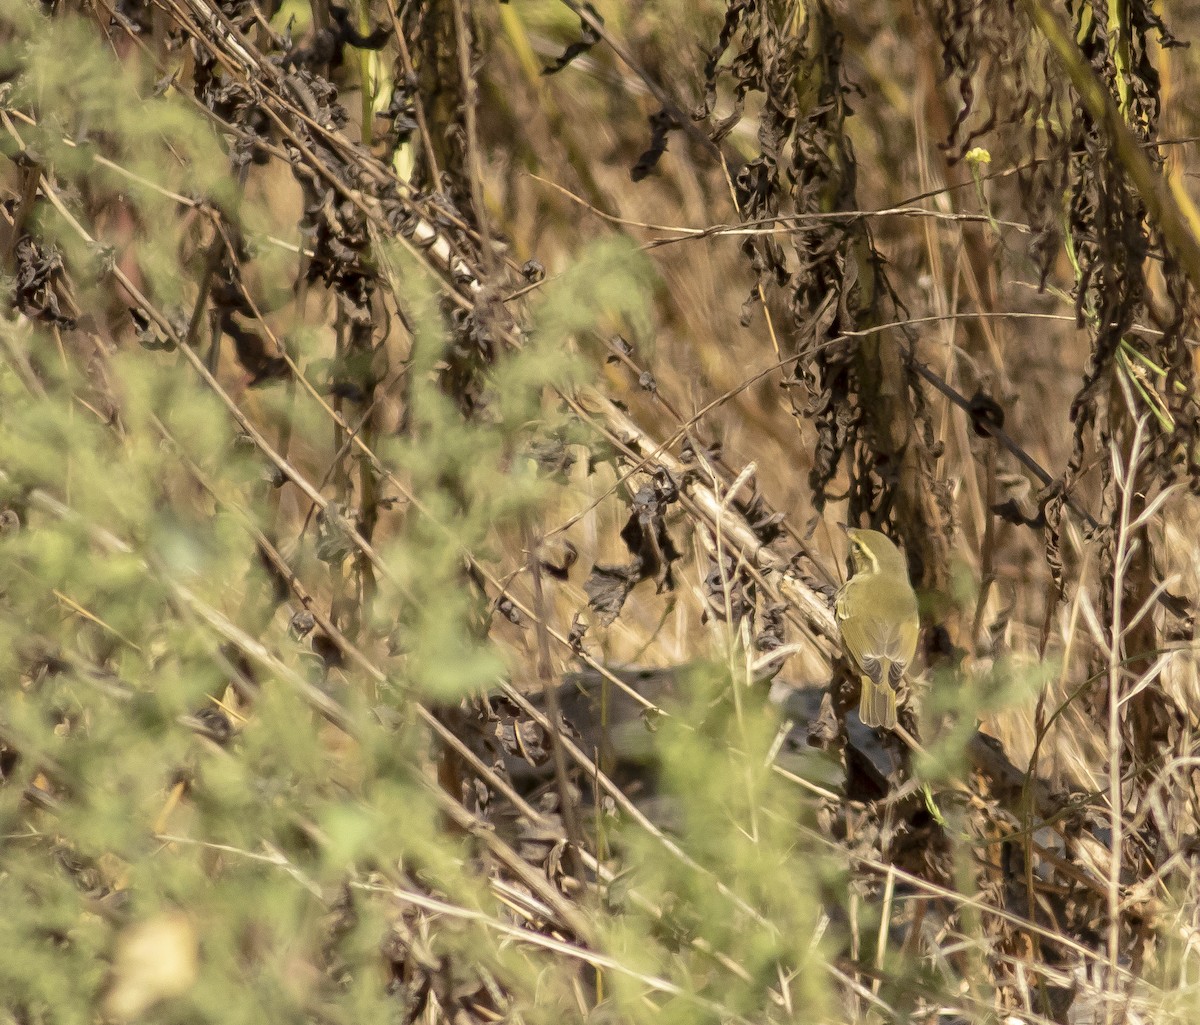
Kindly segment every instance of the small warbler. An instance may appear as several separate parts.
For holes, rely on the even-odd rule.
[[[905,556],[890,539],[878,531],[846,528],[854,573],[837,594],[835,609],[844,649],[861,673],[860,719],[869,727],[895,728],[897,720],[897,701],[896,690],[915,652],[919,627],[917,600],[909,579]]]

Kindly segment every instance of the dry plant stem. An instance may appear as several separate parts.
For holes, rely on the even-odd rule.
[[[775,574],[789,585],[789,597],[793,597],[802,618],[818,635],[832,645],[837,643],[837,628],[828,602],[791,573],[783,559],[764,545],[739,513],[722,502],[712,488],[697,482],[688,489],[687,496],[706,522],[731,542],[747,565],[768,574]],[[654,441],[629,416],[606,397],[592,389],[580,393],[581,403],[578,408],[586,416],[588,406],[599,412],[611,437],[632,457],[640,459],[639,451],[656,449]],[[668,452],[658,450],[652,460],[679,480],[688,468]]]
[[[9,235],[4,245],[3,264],[11,274],[17,245],[23,234],[35,200],[41,173],[41,168],[31,160],[23,145],[20,152],[26,162],[21,171],[22,185],[12,216],[12,222]]]
[[[799,626],[818,653],[829,663],[838,643],[832,611],[826,599],[791,571],[789,564],[760,540],[740,513],[725,507],[712,488],[694,480],[681,494],[681,501],[691,514],[715,530],[721,529],[734,538],[740,564],[763,590],[774,598],[788,597],[787,615]],[[576,399],[567,396],[567,403],[583,422],[596,429],[628,460],[639,466],[649,461],[639,453],[653,443],[648,437],[644,444],[638,440],[644,434],[620,408],[599,393],[588,390],[585,401],[601,408],[608,423],[597,427],[589,411]],[[667,453],[659,452],[654,461],[678,479],[686,467]]]
[[[987,433],[1020,461],[1045,487],[1053,484],[1054,478],[1029,455],[1004,429],[993,424],[985,418],[980,418],[978,422]],[[931,384],[967,413],[970,409],[969,400],[921,362],[910,353],[910,363],[915,372]],[[1098,526],[1097,521],[1072,498],[1068,496],[1067,500],[1068,506],[1076,515],[1093,527]]]
[[[996,503],[995,486],[995,445],[989,443],[986,448],[985,470],[984,528],[980,560],[980,582],[971,634],[972,645],[977,646],[981,643],[980,633],[990,591],[995,580],[994,560],[995,538],[995,516],[992,510]]]
[[[686,437],[691,437],[690,432],[708,412],[720,406],[764,377],[802,358],[798,356],[781,358],[773,328],[769,327],[778,360],[765,371],[761,371],[707,404],[690,417],[685,418],[657,386],[653,392],[654,401],[662,406],[678,426],[665,441],[656,446],[650,456],[622,474],[617,482],[601,496],[593,500],[585,510],[571,517],[567,524],[556,528],[552,533],[564,530],[566,525],[576,522],[601,501],[616,491],[642,464]],[[807,541],[787,520],[781,525],[827,583],[834,584],[834,579]],[[620,346],[610,342],[608,346],[614,357],[624,365],[640,380],[646,371]],[[721,469],[733,475],[733,471],[719,458],[716,463]],[[709,473],[714,482],[720,482],[720,475]],[[770,326],[769,313],[764,306],[764,312]],[[703,447],[697,444],[694,448],[699,452]]]
[[[484,912],[438,899],[400,885],[383,885],[354,880],[349,883],[352,889],[389,895],[404,903],[463,920],[477,922],[518,942],[564,954],[586,963],[603,967],[635,979],[656,990],[686,997],[687,993],[668,981],[636,971],[616,960],[579,946],[493,918]],[[292,870],[291,874],[323,904],[327,904],[319,886],[292,866],[282,854],[271,848],[268,854],[259,854],[229,845],[199,840],[194,838],[158,833],[154,839],[167,843],[197,846]],[[493,891],[507,905],[504,883],[494,880]],[[541,906],[537,912],[543,916],[549,910]]]
[[[459,74],[463,91],[467,157],[471,171],[469,180],[475,217],[481,244],[480,248],[486,274],[490,279],[495,273],[496,256],[492,246],[488,214],[483,188],[483,169],[479,151],[477,120],[478,91],[475,76],[471,74],[470,59],[471,38],[463,0],[452,0]]]
[[[889,873],[894,873],[896,881],[928,898],[946,901],[953,905],[968,908],[981,915],[986,915],[1017,929],[1036,933],[1046,940],[1069,950],[1086,962],[1099,966],[1105,962],[1106,956],[1070,938],[1032,920],[986,903],[979,899],[922,878],[894,865],[854,851],[810,827],[800,825],[800,830],[810,839],[837,856],[843,862],[867,869],[882,879]],[[1118,973],[1121,981],[1128,985],[1138,981],[1127,968],[1119,968]]]
[[[359,511],[360,532],[369,539],[373,539],[380,512],[378,487],[373,471],[367,464],[359,463],[358,472],[360,494]],[[364,614],[361,618],[365,621],[370,620],[370,611],[374,604],[378,588],[372,563],[360,554],[354,562],[357,573]],[[362,414],[359,425],[365,444],[371,447],[375,444],[376,430],[375,410],[377,399],[374,386],[370,401]]]
[[[742,697],[743,690],[753,684],[753,676],[750,666],[752,647],[748,621],[744,618],[736,635],[732,628],[734,623],[732,585],[720,520],[712,538],[713,555],[720,575],[723,606],[723,645],[727,658],[727,669],[733,698],[740,745],[748,748]],[[756,469],[752,463],[747,467],[724,496],[720,497],[721,479],[701,454],[701,460],[710,477],[713,493],[720,498],[720,507],[727,509],[743,483],[751,477]],[[749,836],[756,844],[759,838],[758,806],[754,798],[752,767],[748,759],[743,757],[743,771],[746,787],[746,799],[750,817]],[[745,663],[744,669],[737,664],[739,648],[743,654]],[[735,570],[742,569],[740,552]]]
[[[424,104],[418,94],[415,98],[414,112],[422,142],[422,147],[429,165],[427,169],[429,180],[435,183],[441,181],[441,174],[428,125]],[[387,0],[386,4],[403,69],[407,79],[412,80],[416,77],[407,43],[396,13],[396,0]]]
[[[747,378],[738,385],[704,405],[663,441],[653,444],[648,453],[638,457],[615,484],[600,496],[599,501],[616,491],[632,475],[650,464],[660,461],[660,456],[672,447],[709,413],[764,378],[809,355],[815,350],[809,350],[802,354],[786,357]],[[1053,477],[1001,428],[995,428],[984,420],[984,429],[1028,468],[1043,485],[1053,484]],[[921,362],[910,350],[909,355],[914,370],[932,384],[964,412],[970,412],[970,401]],[[941,322],[941,316],[895,321],[858,331],[847,332],[828,341],[821,348],[837,345],[851,338],[863,337],[890,329]],[[1069,507],[1083,520],[1095,527],[1096,520],[1069,498]],[[549,533],[562,532],[581,518],[588,510],[574,515]],[[1074,322],[1074,318],[1045,314],[1032,314],[1031,318]],[[960,320],[977,314],[959,313],[954,316]],[[647,446],[652,442],[648,435],[641,434]],[[834,580],[822,566],[821,570],[829,581]],[[1012,316],[1006,313],[993,316]],[[584,392],[584,398],[593,392]]]
[[[553,80],[544,76],[542,66],[534,52],[521,17],[509,3],[498,7],[502,29],[514,51],[527,88],[532,95],[539,114],[546,122],[545,136],[556,140],[561,147],[563,158],[595,205],[600,206],[606,202],[605,191],[597,181],[596,174],[582,141],[588,136],[590,125],[578,123],[566,115],[551,84]]]
[[[152,0],[155,4],[175,15],[183,26],[235,77],[269,101],[260,107],[288,141],[304,158],[301,165],[307,173],[319,177],[339,195],[352,204],[369,220],[377,224],[385,223],[377,209],[377,202],[341,181],[296,133],[275,108],[301,123],[350,164],[380,182],[395,183],[394,173],[371,158],[368,152],[315,120],[286,97],[287,86],[282,82],[278,68],[238,35],[237,30],[222,13],[202,0],[188,0],[204,18],[224,28],[224,38],[217,32],[209,33],[193,22],[191,15],[174,0]],[[456,270],[466,266],[453,244],[427,226],[425,231],[418,229],[413,241],[420,245],[427,241],[449,249]],[[457,228],[470,232],[470,228],[448,211],[439,208],[438,216]],[[255,144],[260,145],[287,163],[294,163],[287,153],[255,139]],[[225,129],[230,129],[192,96],[199,112]],[[228,43],[230,54],[217,47],[218,40]]]
[[[355,881],[351,886],[358,890],[388,894],[405,903],[460,919],[482,923],[488,928],[517,941],[567,955],[591,966],[615,972],[637,981],[655,990],[685,999],[725,1018],[729,1009],[690,993],[665,979],[639,972],[614,959],[572,944],[520,928],[490,917],[484,913],[442,901],[404,887],[381,886]],[[732,1020],[746,1022],[745,1018],[736,1015]]]
[[[1131,506],[1140,460],[1145,420],[1138,419],[1127,465],[1123,470],[1121,456],[1114,442],[1111,451],[1115,482],[1121,496],[1115,548],[1113,553],[1112,606],[1108,654],[1108,720],[1107,724],[1110,822],[1111,833],[1108,890],[1108,926],[1107,939],[1110,979],[1115,983],[1120,951],[1121,899],[1121,873],[1124,839],[1123,806],[1121,780],[1121,743],[1120,720],[1125,628],[1123,624],[1125,577],[1134,542],[1130,535]],[[1106,1020],[1111,1023],[1116,1009],[1111,1000],[1106,1007]]]
[[[563,748],[562,717],[557,688],[551,667],[548,630],[548,612],[544,593],[540,551],[540,540],[535,528],[527,525],[525,533],[532,587],[537,645],[537,674],[541,681],[550,719],[548,733],[550,737],[560,808],[570,844],[568,850],[568,860],[574,877],[582,884],[585,880],[580,852],[584,849],[583,835],[578,816],[578,804],[572,793]]]
[[[770,306],[761,281],[756,278],[754,289],[772,347],[777,360],[781,360],[783,355]],[[796,382],[785,380],[789,404],[792,412],[793,424],[799,436],[801,430],[800,426],[804,419],[802,403],[798,401]],[[738,192],[727,159],[721,154],[721,166],[730,200],[739,218],[742,216],[742,207],[738,198]],[[832,301],[832,295],[827,301]]]
[[[875,963],[876,971],[881,974],[872,983],[872,991],[878,993],[881,982],[881,975],[887,947],[887,943],[895,885],[895,874],[894,867],[890,866],[885,878],[879,929],[875,954]]]
[[[844,224],[848,225],[861,221],[894,217],[936,220],[950,223],[971,222],[994,223],[986,215],[937,211],[907,204],[881,209],[779,214],[771,217],[761,217],[729,224],[723,223],[697,228],[632,220],[607,213],[560,184],[527,171],[527,176],[554,189],[595,216],[611,224],[650,231],[671,232],[674,237],[650,240],[643,248],[652,249],[687,241],[695,241],[717,237],[748,237],[762,235],[790,234],[809,225]],[[1032,234],[1032,227],[1024,222],[994,221],[998,225],[1011,228],[1023,234]],[[947,187],[922,194],[911,202],[927,198],[934,198],[954,191],[954,187]],[[1008,315],[1003,312],[975,315],[1002,317]],[[727,180],[731,177],[726,169]]]
[[[197,296],[184,338],[186,344],[193,347],[196,343],[202,319],[207,310],[207,302],[213,276],[216,272],[221,254],[225,247],[224,241],[216,224],[214,222],[214,236],[205,254],[203,270],[199,280]],[[214,337],[207,364],[210,372],[217,373],[220,347],[220,334]]]

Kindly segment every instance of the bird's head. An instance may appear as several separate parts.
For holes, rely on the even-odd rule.
[[[850,556],[855,575],[888,572],[900,573],[907,579],[907,564],[904,554],[888,537],[879,531],[847,527],[846,531],[850,545]]]

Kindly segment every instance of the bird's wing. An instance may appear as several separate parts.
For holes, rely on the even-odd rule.
[[[835,611],[840,627],[844,650],[871,681],[877,684],[882,681],[883,666],[877,653],[869,649],[873,647],[872,642],[862,625],[862,616],[852,621],[849,617],[847,594],[853,580],[839,592],[835,605]]]
[[[876,649],[872,654],[885,659],[892,663],[904,667],[911,660],[915,647],[916,629],[910,624],[895,624],[893,628],[885,633],[883,637],[877,638]],[[909,644],[909,635],[913,640]]]
[[[846,595],[853,582],[853,578],[838,594],[835,608],[845,648],[864,673],[875,683],[883,682],[885,667],[888,680],[893,686],[899,682],[914,654],[918,633],[915,615],[911,621],[893,623],[890,629],[882,629],[878,620],[872,624],[874,636],[868,635],[862,616],[850,622],[846,608]]]
[[[880,601],[902,612],[890,625],[890,629],[880,632],[881,636],[877,638],[876,651],[871,653],[889,661],[895,681],[899,679],[914,656],[919,634],[919,622],[916,598],[911,588],[906,585],[901,589],[892,588],[888,594],[880,596]]]

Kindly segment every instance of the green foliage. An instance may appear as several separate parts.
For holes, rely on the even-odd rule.
[[[74,17],[45,18],[23,0],[5,0],[2,13],[14,30],[0,50],[0,65],[13,88],[8,102],[38,110],[38,123],[1,137],[0,147],[10,159],[23,147],[38,165],[51,168],[60,180],[75,184],[86,197],[107,197],[137,221],[137,242],[130,252],[106,254],[86,244],[56,210],[43,216],[42,232],[68,250],[79,285],[109,288],[106,264],[125,255],[134,257],[154,296],[170,307],[183,299],[189,274],[179,265],[175,193],[235,211],[236,194],[214,132],[178,95],[154,95],[151,69],[138,60],[119,61],[96,41],[94,26]]]
[[[806,1020],[822,1020],[829,991],[822,963],[840,937],[820,930],[822,897],[835,878],[831,864],[814,846],[807,815],[765,756],[778,725],[774,712],[752,688],[738,701],[732,688],[745,688],[745,681],[731,680],[726,668],[696,667],[683,680],[687,699],[661,727],[657,738],[662,762],[662,785],[682,819],[674,836],[681,853],[676,855],[632,825],[619,833],[630,869],[619,888],[654,895],[655,910],[647,915],[629,900],[632,922],[613,921],[614,946],[644,970],[678,982],[686,996],[650,1013],[636,998],[637,988],[627,980],[617,980],[621,1012],[631,1020],[720,1021],[724,1012],[752,1017],[771,1002],[780,972],[795,973],[794,997],[805,1010]],[[715,962],[706,951],[737,951],[738,974]]]
[[[183,354],[128,347],[106,360],[104,386],[79,371],[53,330],[4,323],[6,347],[36,369],[40,385],[31,391],[7,362],[0,378],[7,402],[0,432],[0,505],[19,511],[21,530],[0,540],[0,615],[3,751],[15,757],[0,791],[0,826],[5,836],[0,898],[6,908],[0,939],[15,956],[0,959],[0,1007],[23,1020],[71,1023],[123,1016],[131,986],[139,1020],[245,1022],[269,1020],[395,1021],[418,991],[388,995],[378,958],[393,921],[383,897],[391,880],[417,880],[483,919],[449,920],[430,940],[429,956],[465,983],[482,971],[511,993],[538,991],[525,1020],[550,1020],[570,1005],[567,977],[502,944],[485,921],[499,914],[473,846],[448,830],[427,783],[427,738],[411,708],[415,697],[449,700],[493,686],[505,664],[486,631],[484,607],[465,575],[465,558],[493,554],[532,522],[555,490],[531,454],[539,442],[566,431],[562,399],[583,377],[572,339],[608,320],[645,326],[644,259],[626,244],[597,243],[537,300],[537,328],[487,369],[480,415],[465,420],[437,382],[448,336],[414,265],[403,298],[417,328],[408,377],[412,432],[377,446],[420,503],[420,512],[379,544],[385,576],[367,628],[399,636],[402,656],[384,685],[357,680],[337,685],[350,737],[339,742],[305,697],[305,684],[334,687],[312,653],[271,633],[282,676],[212,629],[215,618],[255,636],[270,616],[252,528],[271,521],[263,458],[240,441],[218,397],[201,386]],[[86,181],[89,203],[108,193],[125,197],[138,222],[125,257],[145,276],[149,299],[168,308],[188,302],[197,270],[182,253],[171,190],[236,209],[212,131],[172,97],[147,97],[147,70],[107,55],[81,20],[43,18],[13,3],[16,32],[0,59],[18,76],[11,99],[40,112],[24,140],[56,182]],[[36,238],[62,246],[79,303],[107,301],[108,271],[73,224],[43,204],[32,226]],[[126,951],[142,929],[180,947],[182,980],[142,981]],[[233,680],[245,691],[233,745],[219,747],[191,734],[185,724],[234,698]],[[267,392],[261,407],[305,438],[316,437],[321,416]],[[335,588],[354,545],[326,558]],[[113,403],[111,417],[97,414],[97,395]],[[246,220],[267,227],[269,216],[250,208]]]
[[[35,1023],[708,1023],[1064,1019],[1029,1007],[1062,979],[1153,1021],[1141,984],[1186,1021],[1195,894],[1186,719],[1165,688],[1191,608],[1155,537],[1178,451],[1198,431],[1188,350],[1196,275],[1174,261],[1191,206],[1156,183],[1160,100],[1150,4],[1136,0],[1107,29],[1086,12],[1055,51],[1089,47],[1075,77],[1118,74],[1116,147],[1099,115],[1073,126],[1071,98],[1020,4],[964,20],[956,4],[925,3],[931,39],[898,49],[892,5],[604,4],[603,32],[565,4],[182,2],[0,5],[0,1025]],[[910,684],[920,755],[835,707],[810,708],[838,655],[820,590],[840,550],[819,519],[843,500],[853,522],[890,523],[923,573],[930,654],[972,653]],[[975,793],[980,718],[1006,724],[1034,706],[1038,757],[1086,778],[1069,800],[1017,769]],[[1069,579],[1074,516],[1104,581],[1081,583],[1060,672],[1038,545]],[[1116,751],[1098,767],[1064,727],[1095,694],[1095,654],[1107,644]],[[1002,409],[1031,382],[1076,425],[1045,442],[1057,484],[1014,442],[1042,410]],[[1125,452],[1113,381],[1157,418],[1143,456]],[[1086,376],[1075,401],[1033,374],[1051,351]],[[1148,508],[1118,558],[1110,515],[1126,494]],[[1157,928],[1161,970],[1128,982],[1121,938],[1150,963]],[[947,99],[927,80],[934,37],[956,82]],[[633,659],[665,670],[625,670],[640,702],[604,674]],[[1007,313],[1039,318],[1027,352]],[[1123,609],[1111,566],[1143,607]],[[829,704],[847,697],[835,664]]]
[[[423,514],[413,519],[408,533],[384,552],[400,593],[399,633],[409,657],[406,676],[418,692],[444,701],[490,687],[503,670],[494,646],[480,633],[484,614],[464,581],[464,554],[489,554],[507,527],[526,525],[555,488],[530,453],[539,440],[552,439],[571,422],[560,398],[582,380],[582,364],[572,353],[573,337],[592,328],[602,316],[644,324],[646,311],[643,283],[648,270],[643,257],[624,241],[604,241],[584,250],[568,273],[547,284],[535,310],[535,329],[514,350],[502,352],[490,369],[479,415],[464,419],[441,383],[436,369],[446,355],[447,336],[416,267],[407,268],[405,300],[415,324],[415,343],[410,368],[411,438],[383,446],[386,460],[403,467]]]

